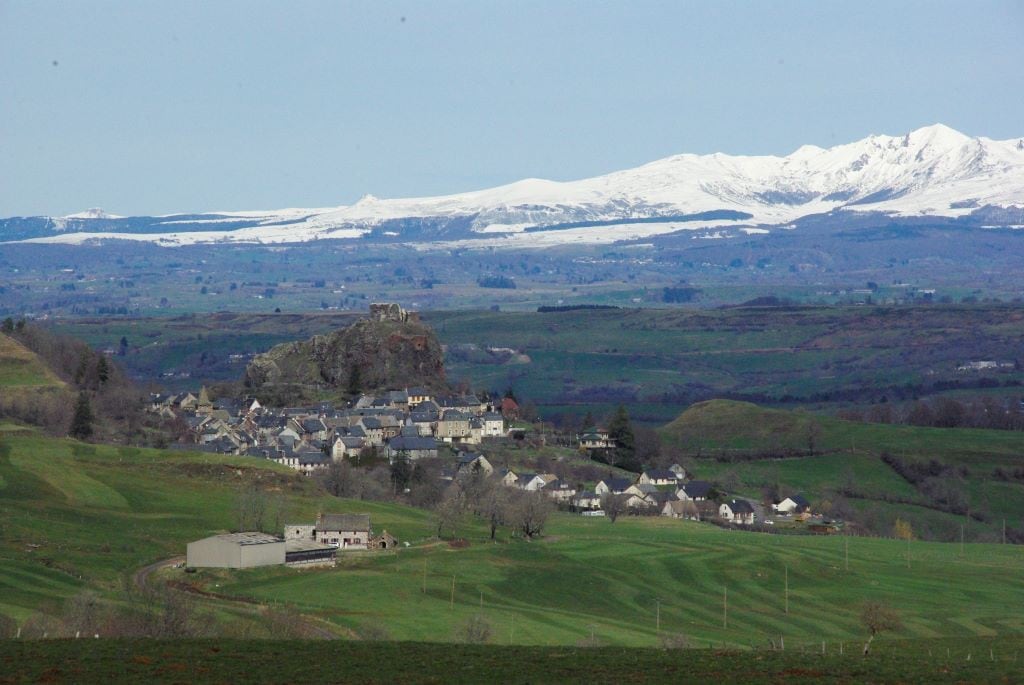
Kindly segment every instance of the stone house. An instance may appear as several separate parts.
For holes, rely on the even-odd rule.
[[[368,549],[371,535],[370,518],[368,514],[325,514],[321,513],[318,517],[313,534],[313,539],[326,544],[332,545],[344,550]]]

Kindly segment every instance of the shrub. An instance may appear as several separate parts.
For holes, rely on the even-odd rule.
[[[467,644],[485,644],[490,641],[493,632],[491,624],[483,616],[475,615],[469,618],[463,624],[459,626],[456,632],[456,639]]]

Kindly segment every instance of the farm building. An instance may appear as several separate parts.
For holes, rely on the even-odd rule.
[[[338,548],[333,545],[323,543],[308,539],[299,539],[293,538],[285,541],[285,563],[289,566],[332,566],[336,564]]]
[[[187,547],[186,564],[190,567],[235,568],[251,568],[261,566],[284,564],[286,559],[286,545],[284,540],[272,535],[256,532],[235,533],[216,535],[189,543]]]

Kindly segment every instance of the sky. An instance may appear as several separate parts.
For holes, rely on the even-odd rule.
[[[61,2],[0,0],[0,216],[61,215],[95,207],[123,215],[343,205],[368,193],[381,197],[427,196],[485,188],[529,177],[571,180],[608,173],[679,153],[788,154],[803,144],[835,145],[878,133],[897,135],[938,121],[971,135],[1003,139],[1024,136],[1024,1],[962,1],[652,2],[441,0],[409,2],[191,2],[187,1]]]

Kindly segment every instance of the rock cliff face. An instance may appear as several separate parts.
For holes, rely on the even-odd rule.
[[[359,321],[349,327],[304,341],[282,344],[255,358],[246,369],[245,386],[258,391],[306,395],[315,390],[331,389],[346,392],[361,392],[419,386],[440,390],[446,388],[442,349],[433,330],[411,317],[403,317],[398,320],[388,318]]]

